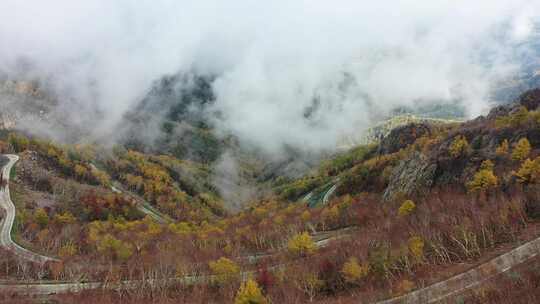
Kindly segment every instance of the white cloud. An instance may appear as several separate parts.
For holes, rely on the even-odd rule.
[[[424,1],[402,0],[369,2],[348,0],[328,1],[275,0],[266,2],[247,0],[220,1],[216,0],[184,1],[160,0],[76,1],[62,0],[40,1],[2,0],[0,4],[0,70],[17,77],[21,57],[30,62],[33,68],[24,75],[48,80],[58,91],[64,104],[79,117],[96,112],[104,114],[101,122],[92,125],[100,135],[110,133],[125,111],[145,94],[152,81],[163,75],[193,69],[218,76],[215,85],[217,99],[215,110],[223,111],[225,119],[217,122],[220,129],[235,133],[242,139],[274,151],[286,143],[309,149],[332,147],[341,133],[360,130],[368,125],[374,114],[384,112],[395,106],[411,105],[418,100],[444,100],[448,102],[460,97],[472,117],[480,113],[487,107],[487,95],[490,82],[512,70],[516,63],[511,58],[512,42],[525,40],[531,32],[531,20],[540,14],[539,4],[533,0]],[[318,109],[308,121],[303,115],[315,96],[321,101]]]

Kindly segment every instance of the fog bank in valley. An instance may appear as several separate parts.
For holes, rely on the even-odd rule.
[[[94,138],[113,138],[123,117],[147,95],[153,83],[165,75],[188,73],[211,76],[215,101],[203,111],[222,135],[230,134],[272,154],[287,146],[313,151],[335,147],[341,136],[360,132],[393,108],[437,103],[461,105],[469,117],[483,113],[489,105],[492,84],[517,72],[522,66],[522,51],[515,51],[534,33],[534,22],[540,13],[540,4],[533,0],[423,1],[289,1],[207,0],[195,1],[147,0],[135,1],[69,1],[65,0],[35,1],[2,0],[0,8],[0,78],[34,80],[46,85],[55,94],[58,104],[55,111],[61,112],[66,123],[88,130]]]

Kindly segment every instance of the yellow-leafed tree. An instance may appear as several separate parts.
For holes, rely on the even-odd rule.
[[[405,216],[413,212],[416,208],[416,207],[415,203],[411,200],[407,200],[402,203],[398,210],[398,215],[401,216]]]
[[[498,186],[498,179],[495,175],[493,171],[493,163],[489,160],[485,160],[482,164],[478,172],[474,176],[473,180],[467,184],[467,187],[470,192],[474,192],[484,190]]]
[[[267,299],[263,295],[261,290],[256,282],[252,279],[248,279],[245,283],[243,283],[238,291],[234,301],[235,304],[264,304],[268,303]]]
[[[509,143],[507,139],[505,139],[496,149],[496,155],[502,157],[507,156],[509,152]]]
[[[305,232],[295,236],[288,241],[288,248],[289,252],[295,255],[307,255],[312,253],[316,250],[316,246],[311,237],[307,232]]]
[[[359,264],[357,258],[351,257],[344,265],[341,271],[343,277],[347,283],[356,283],[367,275],[369,271],[369,264],[361,265]]]
[[[239,278],[240,273],[240,269],[236,263],[229,259],[224,257],[222,257],[216,261],[213,261],[208,264],[210,268],[215,277],[217,283],[224,284],[232,282]]]
[[[412,257],[418,261],[422,260],[424,255],[424,242],[422,238],[418,236],[412,236],[408,241],[408,248],[410,253]]]
[[[81,165],[77,164],[74,168],[75,174],[80,178],[86,178],[88,173],[88,172],[87,168]]]
[[[49,221],[49,217],[47,213],[43,208],[40,208],[36,210],[34,214],[34,219],[37,224],[42,228],[46,227],[48,225]]]
[[[512,160],[517,160],[521,161],[527,158],[529,155],[531,151],[531,147],[530,143],[527,138],[521,138],[516,145],[513,150],[512,155]]]
[[[534,160],[526,159],[521,165],[520,169],[513,174],[518,178],[519,183],[535,183],[540,182],[540,157],[538,157]]]
[[[449,148],[449,153],[453,158],[457,158],[466,155],[469,149],[469,144],[467,140],[464,136],[460,135],[456,137],[452,143]]]

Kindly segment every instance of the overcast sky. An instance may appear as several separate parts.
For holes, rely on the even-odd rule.
[[[1,0],[0,5],[0,71],[14,78],[20,77],[47,80],[61,96],[62,105],[80,116],[97,110],[106,113],[96,132],[104,135],[111,131],[127,109],[143,97],[152,82],[163,75],[192,70],[217,76],[214,86],[217,98],[214,110],[222,111],[224,119],[216,122],[220,129],[236,134],[242,139],[272,150],[288,143],[313,150],[333,146],[342,134],[358,132],[367,127],[376,113],[384,113],[395,106],[410,105],[419,100],[462,101],[470,117],[480,114],[489,106],[487,96],[490,82],[514,72],[521,63],[515,60],[513,52],[515,45],[527,40],[531,32],[532,22],[540,13],[540,0],[450,0],[308,1],[286,0],[259,1],[237,0],[224,1],[138,0],[95,0],[89,1],[55,0],[41,1]],[[308,120],[303,115],[316,96],[320,105]],[[27,62],[30,67],[21,73],[21,62]]]

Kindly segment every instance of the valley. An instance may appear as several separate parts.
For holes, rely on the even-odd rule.
[[[209,288],[208,295],[225,292],[254,277],[277,297],[283,296],[285,282],[307,282],[303,275],[317,274],[317,285],[306,289],[292,286],[291,292],[323,301],[328,292],[347,302],[349,292],[360,293],[367,303],[431,303],[454,297],[538,256],[535,200],[536,186],[537,108],[540,103],[540,94],[533,90],[521,96],[518,102],[497,108],[486,117],[462,123],[415,122],[394,128],[378,143],[357,147],[330,157],[311,173],[296,179],[271,182],[273,190],[244,210],[234,214],[220,206],[218,194],[212,194],[212,186],[204,194],[205,167],[196,163],[177,160],[169,156],[146,154],[131,150],[99,151],[89,147],[61,145],[11,132],[3,146],[22,155],[9,155],[2,174],[12,177],[2,195],[7,216],[2,225],[2,246],[10,255],[3,263],[30,263],[34,267],[3,274],[24,280],[23,286],[12,280],[1,288],[6,296],[45,295],[61,300],[99,290],[123,291],[134,299],[147,297],[135,291],[175,286],[194,292],[189,286]],[[19,239],[41,253],[34,253],[15,244],[10,237],[12,228]],[[343,276],[324,278],[332,272],[323,267],[338,267],[341,262]],[[349,275],[346,269],[355,262],[360,272]],[[16,211],[10,199],[10,188],[16,195]],[[449,279],[443,275],[443,268],[454,269]],[[313,264],[323,266],[315,272],[304,268]],[[480,265],[467,271],[457,264]],[[176,195],[175,208],[169,207],[171,195]],[[182,180],[190,172],[195,179]],[[83,260],[95,261],[84,268]],[[529,139],[521,151],[522,138]],[[273,278],[266,284],[261,276]],[[432,266],[439,271],[425,273]]]
[[[245,0],[37,1],[0,0],[0,304],[399,304],[540,304],[540,0],[375,1],[253,1]]]

